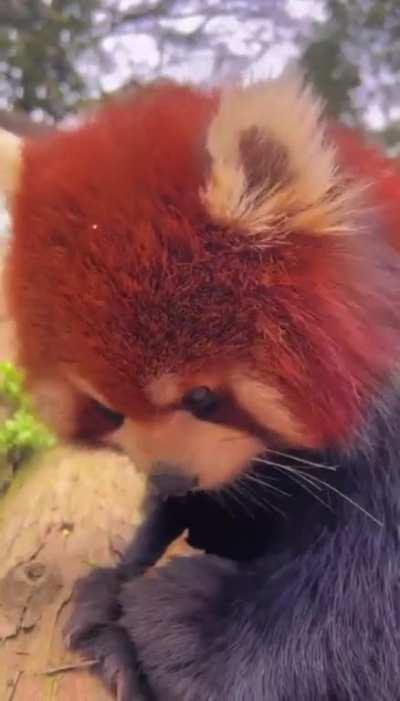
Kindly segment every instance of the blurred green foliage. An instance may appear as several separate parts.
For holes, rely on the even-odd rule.
[[[85,98],[87,91],[86,81],[76,65],[76,59],[94,40],[92,29],[94,22],[94,13],[100,9],[102,3],[98,0],[31,0],[24,2],[13,0],[0,0],[0,73],[2,77],[2,91],[8,103],[14,107],[29,113],[36,109],[41,110],[45,116],[55,120],[61,119],[68,111]]]
[[[328,107],[334,115],[345,119],[348,123],[358,126],[365,126],[365,111],[371,102],[378,106],[383,118],[383,124],[377,128],[375,135],[394,153],[400,150],[400,119],[398,114],[393,115],[393,107],[400,107],[400,0],[326,0],[327,21],[315,27],[315,34],[303,51],[303,63],[308,74],[316,86],[319,93],[326,99]],[[357,90],[364,93],[362,100],[357,98]]]
[[[11,454],[25,454],[39,449],[50,448],[55,444],[55,439],[48,429],[35,417],[29,396],[24,389],[24,382],[22,373],[12,364],[8,362],[0,362],[0,397],[1,403],[5,408],[4,420],[0,425],[0,456],[5,457]]]

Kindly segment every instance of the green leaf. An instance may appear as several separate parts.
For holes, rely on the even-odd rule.
[[[55,443],[55,438],[45,425],[35,416],[30,398],[24,389],[24,376],[11,362],[0,362],[0,397],[9,409],[9,415],[0,427],[0,455],[6,456],[15,451],[29,452],[52,447]]]

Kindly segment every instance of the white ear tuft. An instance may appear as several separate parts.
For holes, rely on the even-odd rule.
[[[252,234],[267,236],[279,236],[295,231],[314,233],[338,232],[349,229],[349,213],[354,203],[354,190],[344,187],[338,175],[334,147],[327,142],[322,117],[322,104],[299,74],[289,71],[277,79],[222,92],[218,111],[209,128],[207,145],[211,160],[211,174],[202,195],[203,200],[210,214],[219,220],[236,223]]]
[[[11,200],[18,186],[20,176],[21,164],[21,154],[22,140],[10,132],[0,129],[0,196],[4,196],[7,201]]]

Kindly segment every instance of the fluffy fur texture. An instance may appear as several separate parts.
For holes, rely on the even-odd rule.
[[[295,141],[295,166],[290,159],[277,171],[274,160],[276,112],[287,110],[288,94],[294,102],[297,93],[284,80],[272,89],[266,85],[266,99],[261,99],[263,87],[242,90],[243,132],[222,106],[231,98],[222,96],[218,113],[218,97],[175,86],[161,86],[107,108],[76,132],[64,133],[23,145],[23,173],[14,208],[14,240],[9,263],[9,297],[18,326],[21,361],[34,381],[73,374],[89,382],[114,408],[139,422],[155,415],[143,388],[154,379],[174,371],[192,385],[199,366],[215,367],[217,385],[230,384],[225,372],[238,369],[282,394],[286,410],[302,424],[307,443],[317,445],[341,437],[359,421],[363,394],[370,392],[389,362],[393,346],[391,318],[393,285],[382,270],[384,250],[377,257],[370,232],[353,236],[358,199],[348,203],[347,224],[341,191],[348,187],[349,173],[334,174],[334,146],[317,123],[319,111],[308,91],[298,96],[305,126],[301,142],[288,134],[288,144],[275,144],[289,154]],[[212,203],[212,183],[223,153],[215,152],[215,131],[222,131],[230,145],[248,134],[252,117],[256,131],[261,121],[268,138],[262,168],[257,175],[256,195],[245,207],[267,210],[279,190],[282,207],[279,227],[274,230],[266,213],[265,230],[251,236],[243,221],[219,221],[204,205],[204,192]],[[304,189],[308,194],[300,210],[318,209],[325,198],[341,202],[340,229],[322,237],[292,226],[291,212],[284,207],[294,191],[301,192],[300,145],[308,135],[313,145],[303,153]],[[319,173],[315,173],[315,193],[311,192],[310,170],[319,154],[325,165],[322,191]],[[268,100],[273,104],[270,136],[268,132]],[[237,195],[244,202],[254,186],[250,178],[247,191]],[[313,396],[313,410],[309,411],[309,396]]]
[[[68,628],[68,644],[99,661],[99,673],[123,701],[139,693],[159,699],[305,701],[389,701],[398,697],[400,661],[397,630],[399,619],[398,467],[398,400],[393,380],[398,362],[400,326],[398,241],[400,174],[353,134],[324,122],[319,101],[292,75],[274,82],[212,94],[168,84],[156,86],[104,108],[78,129],[23,144],[21,174],[13,199],[14,234],[8,264],[8,289],[20,345],[20,359],[37,391],[62,386],[65,410],[53,418],[64,436],[104,437],[125,447],[143,469],[167,475],[147,522],[115,570],[96,571],[76,588],[76,610]],[[192,544],[206,554],[165,565],[149,579],[139,576],[186,527]],[[193,415],[184,400],[191,389],[207,385],[218,397],[217,408],[210,418]],[[177,490],[176,472],[180,489],[223,487],[216,495],[200,491],[178,498],[164,493]],[[122,428],[114,430],[115,411],[125,418]]]
[[[271,237],[274,241],[290,232],[301,231],[318,234],[348,232],[351,224],[350,211],[356,193],[349,187],[345,188],[342,178],[338,177],[334,145],[326,141],[324,126],[321,119],[322,105],[309,88],[304,86],[296,74],[287,74],[284,80],[261,83],[249,87],[244,95],[242,89],[234,89],[222,95],[217,114],[208,132],[207,147],[212,159],[211,174],[203,195],[205,203],[213,215],[228,223],[237,222],[251,235],[261,234],[262,238]]]
[[[241,507],[228,499],[228,509],[219,507],[206,494],[167,500],[150,519],[116,570],[97,570],[79,584],[75,594],[76,613],[67,629],[67,642],[91,659],[97,656],[105,682],[125,701],[135,698],[171,700],[296,701],[394,701],[398,694],[400,659],[398,632],[400,609],[398,583],[400,574],[399,555],[399,400],[388,394],[373,410],[353,451],[324,454],[295,453],[287,460],[272,458],[285,465],[287,470],[269,470],[278,480],[272,483],[292,496],[278,498],[268,488],[268,480],[252,489],[255,501],[248,497]],[[169,539],[188,526],[192,544],[205,549],[207,554],[191,558],[178,558],[148,579],[139,575],[156,559]],[[130,678],[132,663],[126,663],[127,653],[140,657],[134,684],[140,683],[140,696],[134,696]],[[306,467],[309,459],[341,466],[336,472]],[[354,505],[339,496],[333,487],[384,522],[380,526]],[[299,460],[303,460],[303,475],[325,481],[325,486],[300,480]],[[262,504],[265,497],[286,512],[284,517]]]

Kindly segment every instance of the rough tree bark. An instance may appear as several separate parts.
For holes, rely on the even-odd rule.
[[[140,510],[144,489],[144,483],[127,459],[109,452],[87,451],[68,446],[61,446],[33,459],[18,470],[9,488],[0,500],[0,700],[5,701],[105,701],[109,696],[88,670],[79,666],[80,662],[63,648],[61,632],[68,613],[70,595],[74,580],[95,565],[111,562],[141,518]],[[2,302],[0,306],[0,359],[12,358],[11,328]]]

